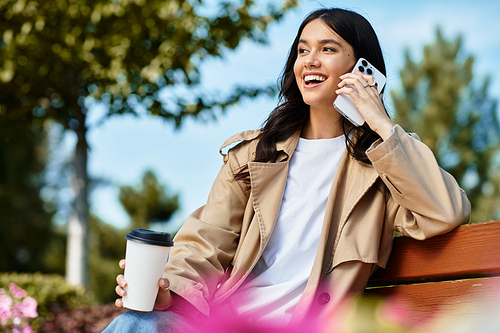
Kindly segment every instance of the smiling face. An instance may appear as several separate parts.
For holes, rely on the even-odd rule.
[[[306,25],[301,34],[298,46],[298,54],[294,66],[294,70],[296,81],[305,103],[313,108],[333,108],[333,103],[337,95],[335,91],[341,81],[339,77],[352,69],[356,61],[352,46],[331,29],[320,19],[315,19]]]

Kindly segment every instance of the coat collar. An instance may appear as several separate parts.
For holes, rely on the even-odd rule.
[[[251,141],[259,137],[262,132],[259,128],[259,130],[250,130],[241,132],[234,135],[227,139],[222,145],[219,151],[222,156],[224,157],[224,161],[227,161],[227,152],[235,146],[240,143],[244,141]],[[277,162],[281,162],[289,159],[293,154],[297,145],[300,135],[301,130],[299,130],[294,133],[288,138],[284,140],[280,141],[276,143],[276,148],[278,152],[285,153],[278,156]]]
[[[278,152],[284,152],[285,156],[278,156],[278,158],[277,162],[280,162],[285,160],[289,160],[293,154],[296,148],[300,136],[301,130],[298,130],[287,139],[279,142],[276,144],[276,148]]]

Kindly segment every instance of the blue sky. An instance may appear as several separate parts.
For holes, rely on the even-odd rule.
[[[388,71],[387,89],[399,89],[399,69],[403,63],[403,50],[408,46],[414,59],[420,59],[423,45],[435,41],[435,28],[439,25],[446,38],[453,38],[459,34],[463,36],[464,50],[475,57],[474,72],[477,78],[483,78],[488,74],[492,74],[491,96],[500,98],[500,78],[495,74],[500,68],[500,25],[498,18],[500,11],[500,1],[477,0],[473,1],[382,1],[313,1],[303,0],[300,7],[287,15],[281,23],[271,26],[268,33],[270,44],[266,46],[245,42],[235,52],[226,54],[224,58],[207,61],[202,67],[203,87],[215,93],[228,91],[231,85],[239,83],[262,85],[276,82],[298,27],[307,13],[322,6],[347,8],[358,12],[369,20],[377,33],[382,46]],[[88,136],[91,149],[89,156],[89,172],[91,176],[106,178],[111,185],[97,187],[91,194],[91,211],[105,221],[123,228],[130,221],[118,202],[118,186],[138,184],[146,170],[151,169],[172,193],[180,193],[182,209],[174,216],[173,226],[180,225],[193,210],[204,204],[213,181],[222,163],[222,159],[218,153],[220,145],[230,136],[240,131],[259,127],[276,104],[276,99],[263,97],[258,99],[244,101],[219,117],[217,122],[211,121],[204,123],[188,121],[180,131],[175,131],[172,125],[158,118],[125,116],[113,118],[98,127],[93,127]],[[75,139],[71,133],[66,133],[62,147],[68,152],[74,147]],[[89,115],[89,124],[93,123],[104,110],[95,107]]]

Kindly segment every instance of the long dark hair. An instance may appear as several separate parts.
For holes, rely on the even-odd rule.
[[[294,66],[298,53],[298,43],[303,30],[307,24],[316,19],[320,19],[348,43],[352,46],[356,60],[362,57],[366,59],[386,76],[386,70],[380,45],[375,32],[369,22],[361,15],[352,11],[336,8],[320,9],[309,14],[302,23],[290,49],[286,63],[278,82],[280,88],[278,105],[270,114],[263,127],[257,147],[254,162],[273,162],[277,157],[276,142],[286,139],[306,125],[309,117],[309,106],[305,104],[295,78]],[[380,137],[366,123],[359,127],[354,127],[343,117],[342,127],[348,143],[348,151],[355,159],[367,163],[371,163],[367,157],[366,151],[372,143]],[[249,185],[248,168],[245,164],[235,175],[235,180],[243,180]]]

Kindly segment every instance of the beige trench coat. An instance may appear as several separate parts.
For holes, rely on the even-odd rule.
[[[392,135],[385,141],[377,141],[366,152],[373,165],[357,161],[346,152],[343,156],[331,188],[317,253],[310,278],[292,320],[303,319],[313,308],[315,313],[327,314],[349,293],[362,293],[371,274],[378,267],[385,267],[391,251],[394,229],[412,238],[422,240],[451,230],[469,219],[470,205],[466,195],[452,176],[440,168],[428,147],[396,125]],[[164,275],[171,282],[171,291],[183,297],[204,315],[209,315],[211,307],[220,306],[243,282],[253,269],[268,242],[278,216],[287,178],[289,162],[298,141],[299,132],[277,145],[279,155],[275,163],[249,162],[253,160],[257,143],[256,137],[261,133],[257,130],[239,133],[226,141],[223,147],[235,142],[243,141],[224,155],[224,163],[213,185],[206,204],[191,215],[178,233]],[[242,183],[233,180],[234,172],[248,163],[252,190],[247,191]]]

